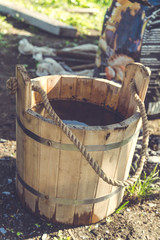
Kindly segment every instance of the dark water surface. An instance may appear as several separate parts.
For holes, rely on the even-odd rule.
[[[74,101],[68,100],[52,100],[50,102],[53,108],[59,117],[67,124],[77,125],[86,126],[103,126],[120,122],[124,120],[124,119],[120,114],[116,113],[104,108],[105,107],[98,106],[94,104],[83,102]],[[46,117],[50,118],[48,114],[44,108],[44,104],[38,104],[37,106],[33,107],[33,110],[38,113],[45,117]]]

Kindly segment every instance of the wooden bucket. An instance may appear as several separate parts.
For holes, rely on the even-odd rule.
[[[121,202],[124,192],[124,188],[112,186],[106,183],[101,179],[97,175],[75,146],[55,123],[50,119],[48,119],[33,111],[31,107],[41,102],[41,98],[39,94],[31,90],[32,84],[40,86],[46,91],[49,99],[69,99],[84,102],[88,102],[109,108],[122,114],[126,118],[122,122],[105,126],[90,126],[86,127],[82,126],[69,126],[82,143],[84,144],[90,153],[109,177],[120,180],[127,179],[129,172],[134,151],[141,124],[141,118],[130,92],[129,87],[130,80],[134,78],[140,98],[144,101],[145,96],[149,80],[149,72],[143,65],[134,63],[127,66],[125,77],[122,87],[118,84],[107,80],[75,76],[50,76],[40,77],[30,80],[22,66],[17,66],[16,77],[18,80],[18,86],[16,103],[17,117],[16,140],[17,138],[17,158],[16,162],[17,170],[16,186],[18,194],[23,204],[35,214],[44,218],[54,223],[62,223],[72,225],[81,225],[95,223],[103,219],[110,214],[114,212]]]

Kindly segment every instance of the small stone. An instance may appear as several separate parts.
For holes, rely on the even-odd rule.
[[[151,150],[150,153],[151,156],[156,156],[157,155],[156,151]]]
[[[11,184],[12,183],[12,179],[8,179],[8,184]]]
[[[42,236],[42,240],[49,240],[50,237],[49,236],[47,233],[44,233]]]
[[[95,228],[98,228],[99,226],[98,222],[95,226]]]
[[[159,215],[159,211],[158,210],[154,213],[157,215]]]
[[[8,232],[4,229],[6,228],[1,227],[0,229],[0,233],[2,233],[4,235]]]
[[[138,144],[136,145],[136,149],[141,150],[142,149],[142,145]]]
[[[89,239],[88,235],[83,234],[85,233],[79,232],[79,235],[80,239],[85,239],[83,240],[88,239]]]
[[[156,207],[158,205],[153,203],[148,203],[149,207]]]
[[[7,141],[8,140],[0,138],[0,143],[3,143]]]
[[[157,163],[160,164],[160,157],[158,156],[151,156],[148,158],[148,162],[154,163],[157,164]]]
[[[5,194],[3,195],[9,196],[10,194],[10,192],[5,191],[7,192],[2,192],[2,194]]]

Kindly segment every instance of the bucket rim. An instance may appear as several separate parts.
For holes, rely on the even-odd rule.
[[[122,85],[122,83],[117,81],[109,81],[111,80],[96,77],[86,76],[74,75],[76,74],[68,75],[64,75],[66,74],[59,75],[57,74],[55,75],[41,76],[34,78],[31,79],[31,83],[34,84],[38,84],[43,80],[45,80],[45,82],[47,77],[47,80],[50,79],[55,78],[59,78],[59,80],[62,78],[67,80],[68,78],[73,79],[77,78],[78,79],[84,80],[88,79],[86,80],[91,80],[91,81],[93,80],[99,82],[103,82],[117,88],[121,89]]]
[[[134,122],[138,121],[141,117],[140,112],[137,110],[134,114],[118,123],[106,125],[104,126],[84,126],[71,124],[67,124],[67,126],[71,129],[84,130],[88,131],[87,130],[97,131],[95,130],[105,130],[122,129],[127,128],[128,126]],[[46,117],[44,117],[38,113],[32,110],[33,109],[28,109],[26,112],[34,117],[39,119],[45,122],[49,123],[53,125],[57,125],[56,124],[53,120]]]

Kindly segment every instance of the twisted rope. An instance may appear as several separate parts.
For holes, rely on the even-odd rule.
[[[134,99],[138,106],[140,110],[140,112],[142,119],[143,135],[142,150],[141,150],[139,166],[136,171],[134,175],[126,180],[116,180],[108,177],[93,158],[90,154],[85,147],[68,127],[59,117],[55,112],[52,107],[44,90],[40,87],[32,85],[32,90],[37,92],[41,95],[44,106],[50,116],[54,121],[74,144],[82,154],[90,165],[100,178],[104,180],[105,182],[114,186],[126,187],[127,186],[134,183],[137,180],[141,173],[143,169],[144,164],[146,155],[146,151],[148,144],[148,122],[144,104],[141,100],[136,92],[136,87],[134,82],[132,81],[130,85],[131,94],[133,95]],[[15,78],[11,78],[7,81],[15,81]],[[9,84],[10,86],[14,86],[17,84],[13,83],[15,84]],[[15,94],[15,88],[13,91],[14,91]]]
[[[6,87],[10,90],[11,94],[15,94],[17,90],[18,86],[18,83],[16,77],[11,77],[7,80]]]

